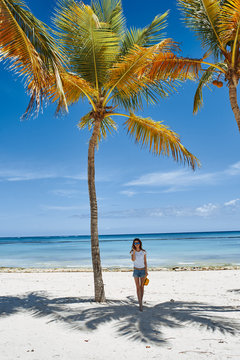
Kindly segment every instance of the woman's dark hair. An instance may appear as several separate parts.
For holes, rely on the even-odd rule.
[[[133,241],[132,246],[132,248],[130,252],[131,253],[133,248],[134,249],[136,250],[136,248],[134,244],[135,240],[136,241],[140,242],[140,250],[146,251],[143,249],[142,248],[142,243],[140,239],[139,238],[135,238]]]

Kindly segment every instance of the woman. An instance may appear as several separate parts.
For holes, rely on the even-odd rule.
[[[144,281],[148,274],[147,269],[146,251],[142,248],[142,243],[140,239],[136,237],[133,241],[131,253],[131,258],[134,263],[134,267],[133,276],[135,281],[139,306],[139,310],[142,311],[142,304],[144,289]]]

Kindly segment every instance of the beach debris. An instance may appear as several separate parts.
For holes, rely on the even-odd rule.
[[[147,345],[146,348],[150,348],[152,346]]]
[[[87,342],[90,340],[86,339],[83,341]]]
[[[27,350],[27,352],[34,352],[34,349],[30,350]]]
[[[176,301],[174,299],[170,299],[170,302],[173,303]]]

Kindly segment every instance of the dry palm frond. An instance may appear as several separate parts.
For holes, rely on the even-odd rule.
[[[239,52],[240,30],[240,0],[229,0],[222,4],[222,9],[219,20],[219,31],[222,38],[225,44],[225,46],[229,45],[231,46],[232,54],[231,59],[233,69],[234,68],[239,59]]]
[[[93,101],[93,98],[97,96],[96,90],[90,86],[88,82],[77,75],[69,72],[63,71],[65,72],[60,73],[61,80],[63,85],[67,105],[70,105],[76,102],[81,98],[87,97],[91,101]],[[59,94],[55,86],[54,77],[52,77],[51,82],[52,80],[51,87],[48,92],[48,96],[53,102],[58,101],[58,105],[57,112],[64,109],[64,105],[61,98],[59,98]]]
[[[234,41],[235,38],[238,31],[240,20],[240,0],[235,0],[233,1],[226,1],[222,6],[222,10],[219,19],[219,25],[218,25],[221,36],[223,39],[225,44],[226,43],[230,41]]]
[[[168,156],[171,154],[174,160],[186,163],[194,169],[200,164],[197,158],[193,155],[181,144],[179,136],[174,132],[160,122],[156,122],[149,118],[142,118],[131,113],[128,119],[125,123],[128,133],[134,138],[136,142],[141,144],[143,146],[148,147],[150,151],[157,155],[163,154]]]
[[[167,53],[161,53],[155,56],[150,64],[143,68],[143,72],[152,79],[161,80],[159,79],[180,80],[193,79],[198,78],[199,71],[201,70],[201,65],[202,59],[191,59],[178,57],[171,52]]]
[[[26,6],[24,2],[19,0],[0,0],[0,60],[6,59],[11,62],[9,68],[24,77],[31,97],[29,105],[24,116],[29,115],[34,109],[38,111],[45,96],[48,90],[49,72],[54,73],[56,86],[63,103],[64,103],[64,96],[59,75],[59,70],[61,67],[62,55],[60,51],[55,45],[53,39],[49,34],[45,25],[33,16]]]

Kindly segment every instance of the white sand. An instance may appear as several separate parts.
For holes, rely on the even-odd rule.
[[[221,271],[156,271],[149,274],[150,283],[145,289],[145,304],[143,313],[139,312],[136,302],[135,287],[131,272],[103,272],[107,301],[106,305],[93,303],[93,274],[88,272],[68,273],[0,273],[0,360],[30,359],[35,360],[62,359],[67,360],[88,360],[129,359],[136,360],[147,359],[177,360],[212,359],[217,360],[240,359],[240,270]]]

